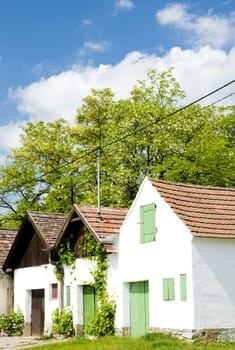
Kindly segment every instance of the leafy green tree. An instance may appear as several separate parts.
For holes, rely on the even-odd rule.
[[[0,168],[0,183],[1,187],[0,196],[0,204],[7,214],[3,213],[1,218],[2,226],[16,226],[24,214],[26,210],[40,210],[55,211],[59,212],[68,211],[73,203],[80,201],[80,192],[78,191],[80,172],[78,159],[80,152],[77,145],[70,132],[71,128],[65,120],[60,120],[50,123],[46,123],[39,121],[34,123],[30,122],[24,127],[20,138],[21,146],[12,150],[8,157],[9,163]]]
[[[41,122],[29,123],[23,128],[20,147],[11,151],[8,163],[0,168],[0,206],[3,210],[0,218],[2,226],[11,227],[18,225],[26,209],[56,212],[68,212],[73,203],[86,204],[97,204],[97,150],[101,150],[101,204],[107,206],[129,206],[135,196],[141,182],[146,175],[164,180],[215,186],[235,186],[235,106],[217,108],[216,106],[205,107],[195,104],[185,108],[181,106],[184,93],[173,75],[173,69],[158,74],[154,69],[148,72],[145,80],[138,81],[131,91],[128,98],[119,100],[115,98],[114,93],[108,88],[101,90],[92,89],[90,95],[84,98],[82,105],[77,111],[73,127],[63,120],[47,123]]]
[[[167,164],[163,164],[165,169],[164,179],[178,182],[204,185],[219,186],[234,186],[234,167],[235,161],[234,149],[225,136],[223,125],[223,121],[226,119],[226,115],[222,114],[216,109],[212,107],[207,108],[203,108],[199,106],[192,106],[183,112],[183,121],[181,121],[176,130],[175,125],[172,134],[178,145],[178,151],[175,143],[174,149],[175,153],[171,157],[167,157]]]
[[[112,131],[116,123],[113,117],[113,113],[116,103],[114,100],[114,93],[109,89],[98,90],[92,89],[90,95],[83,99],[83,105],[77,110],[76,121],[76,125],[73,130],[73,134],[79,143],[79,147],[87,153],[87,156],[82,158],[81,160],[83,176],[82,187],[86,194],[86,204],[92,204],[97,203],[97,164],[98,148],[102,149],[102,173],[103,205],[107,205],[111,202],[111,198],[105,199],[104,196],[106,189],[105,183],[112,178],[108,172],[110,163],[112,163],[113,159],[110,152],[106,153],[103,152],[103,145],[107,145],[113,138]]]
[[[172,74],[172,70],[158,74],[153,70],[147,73],[147,80],[139,81],[130,93],[130,97],[125,100],[115,100],[113,94],[110,89],[98,90],[92,90],[90,96],[85,99],[82,107],[78,110],[77,117],[77,133],[80,141],[85,140],[84,146],[91,150],[101,146],[101,165],[102,191],[101,196],[103,205],[128,206],[134,197],[141,181],[146,174],[150,174],[155,158],[155,125],[162,123],[168,114],[175,110],[177,101],[184,96],[184,93],[175,79]],[[93,177],[94,181],[91,178],[92,187],[96,189],[96,166],[97,160],[93,154],[89,161],[88,172],[91,176],[93,168],[94,173]]]

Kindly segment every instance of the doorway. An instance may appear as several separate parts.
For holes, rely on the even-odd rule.
[[[31,325],[31,335],[34,336],[42,336],[44,332],[44,326],[45,306],[45,302],[44,289],[35,289],[37,290],[32,290],[32,304]]]
[[[133,337],[142,335],[148,332],[149,324],[149,286],[148,281],[141,281],[137,282],[131,282],[130,285],[130,330]]]
[[[91,326],[94,318],[96,309],[97,301],[96,295],[94,287],[93,287],[89,285],[84,285],[83,288],[83,322],[84,330],[86,330],[86,328]]]

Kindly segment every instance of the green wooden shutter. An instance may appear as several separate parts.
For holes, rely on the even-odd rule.
[[[140,237],[141,243],[145,243],[150,242],[155,240],[156,236],[156,207],[154,203],[146,205],[140,207]]]
[[[168,281],[168,289],[169,299],[167,300],[175,300],[175,295],[174,284],[174,280],[173,278],[169,278]]]
[[[180,277],[180,300],[183,301],[187,301],[187,278],[186,274],[181,274]]]
[[[163,281],[163,300],[166,301],[168,300],[168,284],[167,279],[164,278]]]
[[[175,296],[174,279],[172,278],[164,278],[163,281],[163,300],[166,301],[171,301],[175,300]]]
[[[70,306],[71,300],[71,291],[70,286],[66,286],[66,305],[69,306]]]

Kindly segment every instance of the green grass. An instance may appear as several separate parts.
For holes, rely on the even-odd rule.
[[[196,342],[192,343],[180,340],[172,336],[161,333],[155,333],[151,334],[148,334],[145,336],[137,338],[117,337],[108,337],[92,340],[81,338],[77,338],[63,342],[62,342],[29,348],[26,350],[57,350],[61,349],[66,350],[125,350],[196,350],[235,350],[235,343],[211,342]]]

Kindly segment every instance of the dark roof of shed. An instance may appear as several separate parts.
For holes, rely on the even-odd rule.
[[[11,247],[17,233],[17,230],[1,229],[0,230],[0,274],[3,273],[2,268],[5,260]]]
[[[3,265],[3,270],[6,271],[9,266],[10,262],[14,260],[16,255],[20,249],[22,251],[22,244],[21,244],[24,233],[28,226],[26,225],[30,224],[38,235],[39,235],[44,242],[47,247],[48,251],[54,247],[57,238],[59,234],[62,229],[67,217],[67,214],[53,213],[46,213],[42,212],[28,211],[25,216],[23,220],[20,228],[17,234],[16,234],[15,238],[7,255],[5,261]]]
[[[149,179],[154,187],[170,206],[178,216],[186,225],[190,230],[193,236],[197,237],[226,238],[235,238],[235,188],[210,187],[193,185],[189,185]]]
[[[54,246],[59,234],[62,229],[65,222],[68,216],[68,214],[56,213],[46,213],[42,212],[28,211],[26,215],[33,225],[34,227],[45,241],[48,246],[48,247],[52,248]]]

